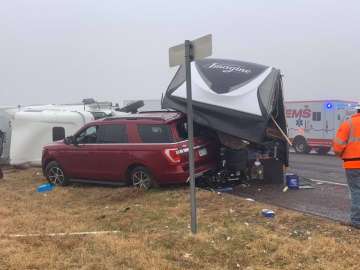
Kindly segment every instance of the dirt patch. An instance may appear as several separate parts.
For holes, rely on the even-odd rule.
[[[249,269],[358,269],[358,260],[360,253],[360,242],[359,231],[355,231],[331,221],[258,203],[250,202],[239,197],[198,190],[198,203],[199,233],[195,236],[191,236],[189,228],[189,191],[185,188],[170,188],[154,190],[144,193],[132,188],[106,187],[90,185],[71,185],[67,187],[58,187],[48,193],[36,193],[36,187],[45,181],[37,169],[5,170],[5,177],[0,183],[0,269]],[[116,234],[26,237],[22,238],[11,238],[10,234],[37,234],[100,231],[110,231],[117,230]],[[262,208],[270,208],[276,211],[276,217],[272,219],[263,218],[260,213]]]

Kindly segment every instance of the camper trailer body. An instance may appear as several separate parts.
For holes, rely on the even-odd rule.
[[[82,111],[84,112],[61,110],[28,110],[15,113],[12,123],[11,141],[10,150],[10,165],[20,165],[24,164],[41,165],[42,147],[48,144],[62,139],[73,134],[85,124],[95,119],[94,117],[90,112]]]
[[[354,106],[358,103],[353,101],[333,100],[314,100],[310,101],[291,101],[285,102],[286,110],[286,116],[289,136],[292,140],[295,151],[299,153],[308,153],[313,149],[321,154],[325,154],[330,151],[333,139],[340,124],[351,116],[355,111]]]

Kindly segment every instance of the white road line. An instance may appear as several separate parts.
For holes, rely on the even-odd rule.
[[[38,234],[11,234],[7,235],[7,237],[14,238],[36,237],[47,237],[66,236],[85,235],[90,235],[109,234],[117,234],[122,232],[120,231],[115,230],[113,231],[97,231],[83,232],[79,232],[61,233],[56,233]]]
[[[314,179],[309,178],[310,181],[311,179],[311,181],[320,183],[329,184],[342,186],[346,186],[348,185],[344,183],[332,182],[334,181],[329,181]]]

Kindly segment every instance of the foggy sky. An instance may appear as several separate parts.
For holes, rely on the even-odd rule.
[[[78,102],[87,97],[118,102],[124,99],[149,98],[160,98],[176,69],[168,67],[168,48],[187,39],[192,39],[209,33],[213,34],[213,57],[236,59],[274,66],[282,70],[284,75],[286,99],[326,99],[331,98],[360,99],[359,79],[360,53],[360,3],[356,1],[309,0],[239,1],[199,1],[187,0],[179,1],[157,0],[150,1],[90,0],[2,0],[0,7],[0,105],[5,105]]]

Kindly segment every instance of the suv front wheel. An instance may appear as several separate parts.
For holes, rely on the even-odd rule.
[[[46,177],[50,183],[54,185],[65,186],[68,184],[68,179],[65,174],[63,170],[59,164],[55,161],[52,161],[48,163],[45,170],[46,174]]]
[[[152,176],[150,172],[147,168],[142,166],[137,166],[139,167],[136,167],[130,172],[129,177],[132,184],[134,186],[140,189],[147,190],[151,188],[152,187],[156,187],[157,185]]]

